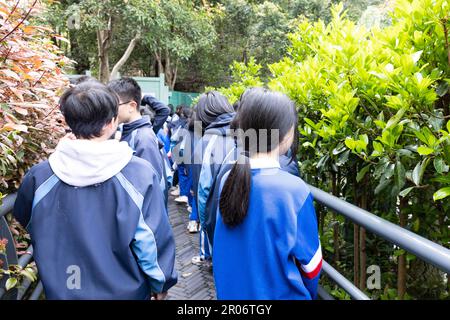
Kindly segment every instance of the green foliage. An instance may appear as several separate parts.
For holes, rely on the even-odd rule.
[[[228,99],[231,104],[235,103],[246,89],[252,87],[258,87],[264,85],[259,76],[261,65],[256,63],[255,59],[252,56],[247,64],[243,63],[235,62],[230,67],[232,73],[233,85],[229,87],[216,89],[208,86],[205,90],[207,91],[212,90],[217,90],[221,92]]]
[[[7,194],[17,188],[25,171],[32,165],[45,158],[51,150],[60,134],[64,133],[61,115],[56,109],[58,100],[58,96],[68,83],[67,79],[62,73],[62,68],[68,66],[70,62],[51,41],[53,31],[36,23],[34,19],[42,11],[40,7],[31,8],[26,5],[17,7],[14,11],[15,2],[7,1],[0,1],[0,15],[4,21],[0,28],[0,38],[2,42],[4,52],[0,64],[0,193]],[[26,16],[29,10],[31,15]]]
[[[450,182],[449,174],[450,160],[450,100],[449,87],[450,71],[447,34],[450,24],[448,20],[449,0],[397,0],[390,15],[390,24],[382,27],[375,25],[369,29],[348,19],[343,4],[332,7],[330,22],[302,20],[297,24],[295,32],[288,35],[291,44],[285,57],[268,67],[272,74],[267,81],[269,88],[284,92],[297,103],[299,114],[300,147],[299,155],[302,177],[310,183],[331,192],[330,180],[335,179],[339,195],[358,205],[364,204],[369,210],[395,223],[399,223],[398,211],[402,210],[407,216],[406,227],[446,246],[449,244]],[[229,88],[220,90],[233,100],[246,89],[244,79],[253,74],[247,70]],[[392,298],[396,280],[389,264],[384,267],[386,285],[384,292],[377,293],[378,298]],[[335,244],[331,243],[330,226],[324,223],[323,242],[329,256],[335,254]],[[396,255],[391,245],[384,244],[386,258],[391,257],[391,264],[396,262]],[[367,248],[368,256],[381,253],[375,243]],[[415,268],[412,257],[406,256],[411,272]],[[427,283],[414,283],[414,289]],[[399,198],[407,205],[399,207]],[[444,296],[448,296],[445,289],[439,288]],[[343,254],[341,263],[349,257]]]

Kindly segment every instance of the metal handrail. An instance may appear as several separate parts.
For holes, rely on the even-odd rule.
[[[324,260],[322,266],[322,271],[326,274],[336,283],[350,295],[353,299],[358,300],[370,300],[370,298],[363,292],[352,283]]]
[[[10,194],[6,196],[2,199],[2,204],[0,207],[0,217],[4,216],[12,211],[14,206],[15,201],[17,197],[17,193],[13,193],[15,194]]]
[[[4,217],[4,216],[12,211],[14,206],[15,201],[17,197],[16,193],[5,196],[2,200],[2,204],[0,207],[0,218]],[[26,253],[21,256],[18,260],[17,265],[23,269],[33,258],[33,247],[30,245],[27,249]],[[25,279],[19,288],[18,296],[17,297],[19,300],[22,299],[26,292],[30,287],[32,283],[27,279]],[[0,288],[0,300],[6,292],[5,288]],[[35,292],[40,294],[40,287],[38,287],[38,291]]]
[[[388,241],[400,247],[442,270],[450,274],[450,250],[427,239],[377,216],[369,212],[328,193],[313,186],[309,185],[314,200],[339,214],[340,214],[362,227]],[[352,298],[360,300],[367,300],[370,298],[366,295],[351,282],[325,261],[323,261],[323,272],[348,293]],[[0,208],[0,217],[1,217],[12,211],[17,195],[12,194],[3,198],[3,202]],[[24,254],[19,261],[19,265],[25,265],[32,259],[32,247],[30,246],[29,253]],[[321,287],[319,287],[319,296],[327,300],[333,298]],[[37,289],[40,291],[41,287]]]
[[[450,250],[410,231],[381,218],[369,212],[317,188],[312,186],[309,186],[314,199],[315,200],[328,208],[344,216],[352,221],[384,239],[402,248],[447,273],[450,273]]]

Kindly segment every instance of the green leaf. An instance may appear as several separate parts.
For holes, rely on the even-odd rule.
[[[449,171],[449,166],[445,164],[445,162],[442,158],[438,157],[439,158],[435,158],[433,163],[437,173],[441,174]]]
[[[355,149],[356,145],[356,142],[352,139],[354,138],[347,137],[345,140],[345,145],[351,150]]]
[[[423,175],[430,159],[428,158],[418,163],[414,169],[412,175],[412,179],[414,183],[418,186],[420,185]]]
[[[365,175],[369,170],[371,166],[370,164],[366,166],[360,170],[358,174],[357,173],[356,181],[359,182],[363,179]]]
[[[424,146],[420,146],[417,148],[417,152],[421,155],[428,155],[434,152],[435,151],[431,148]]]
[[[397,257],[402,255],[406,253],[407,252],[403,249],[398,249],[394,251],[394,256]]]
[[[35,272],[30,271],[28,267],[27,269],[21,270],[21,274],[25,276],[27,278],[32,282],[36,280],[34,273]]]
[[[412,54],[411,58],[412,57],[414,64],[415,64],[419,61],[423,51],[421,50],[422,51],[418,51],[413,54]]]
[[[399,193],[399,196],[404,197],[406,197],[410,192],[411,191],[415,188],[414,187],[410,187],[408,188],[407,188],[403,190]]]
[[[377,142],[378,141],[374,141],[372,142],[374,150],[380,153],[381,153],[385,150],[384,149],[381,143]]]
[[[336,145],[336,149],[335,147],[332,152],[333,155],[337,155],[345,151],[346,150],[348,149],[346,148],[345,147],[342,143],[339,143],[337,147]]]
[[[443,97],[448,92],[449,88],[449,84],[447,82],[443,81],[438,85],[436,89],[436,94],[437,92],[438,96]]]
[[[447,187],[443,188],[434,193],[433,197],[434,201],[440,200],[445,198],[449,196],[450,196],[450,187]]]
[[[16,286],[18,281],[17,278],[14,278],[13,277],[9,278],[6,282],[5,287],[5,289],[8,291]]]
[[[377,195],[387,187],[391,182],[390,180],[384,180],[382,179],[376,188],[374,192],[375,192],[375,195]]]
[[[307,118],[304,118],[304,120],[309,126],[317,131],[318,130],[318,126],[311,120]]]
[[[350,153],[350,150],[348,150],[346,151],[340,155],[337,162],[336,163],[337,166],[341,166],[345,164],[348,161]]]
[[[406,176],[405,169],[403,165],[400,161],[397,161],[395,167],[395,183],[398,188],[398,190],[401,190],[405,184],[406,182]]]

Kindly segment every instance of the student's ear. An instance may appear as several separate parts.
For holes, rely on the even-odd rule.
[[[103,128],[103,133],[109,135],[107,136],[112,136],[117,130],[117,129],[119,122],[118,117],[114,117],[109,123],[105,124],[105,125]]]
[[[136,102],[135,101],[131,101],[129,104],[130,108],[130,113],[132,113],[136,111],[137,109],[139,112],[139,108]]]

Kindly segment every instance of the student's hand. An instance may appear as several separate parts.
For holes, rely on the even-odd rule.
[[[152,298],[150,299],[155,300],[165,300],[165,299],[167,296],[168,292],[166,291],[167,292],[159,293],[153,293],[152,296]]]

